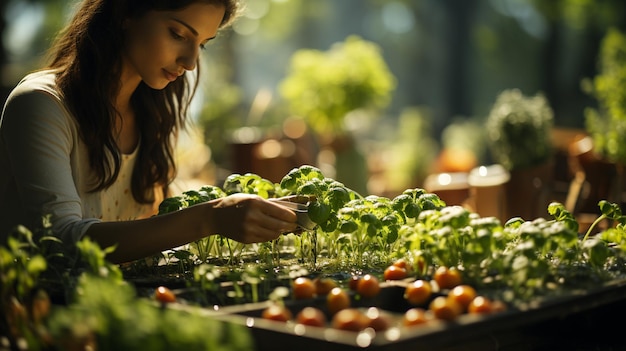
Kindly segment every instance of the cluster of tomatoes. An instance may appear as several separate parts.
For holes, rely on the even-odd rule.
[[[376,297],[381,289],[379,281],[374,275],[353,276],[348,283],[347,289],[338,286],[336,282],[329,278],[314,278],[299,277],[292,282],[292,295],[294,299],[301,300],[325,297],[325,312],[320,308],[308,306],[300,310],[294,318],[291,311],[282,303],[273,303],[263,310],[262,317],[273,321],[294,321],[299,324],[322,327],[329,326],[337,329],[353,331],[360,331],[370,327],[379,332],[399,323],[404,326],[423,325],[429,321],[438,320],[450,321],[465,313],[474,313],[487,314],[505,310],[506,306],[502,302],[479,295],[473,287],[462,283],[462,276],[458,270],[441,266],[435,272],[432,280],[416,279],[406,283],[403,297],[412,307],[406,311],[399,322],[392,317],[390,313],[376,307],[356,308],[352,306],[349,290],[364,299]],[[395,262],[386,269],[383,276],[385,280],[400,280],[405,281],[412,275],[410,263],[402,259]]]
[[[316,307],[310,306],[305,307],[298,312],[294,318],[291,311],[281,303],[273,303],[263,310],[262,317],[266,319],[285,322],[292,320],[304,325],[322,327],[329,325],[329,319],[326,315],[330,316],[330,326],[337,329],[353,331],[359,331],[368,328],[372,328],[377,331],[389,328],[392,324],[392,320],[388,313],[375,307],[369,307],[366,311],[353,307],[349,291],[341,287],[331,278],[320,278],[312,279],[304,277],[298,277],[292,283],[292,298],[299,300],[312,299],[318,297],[325,297],[325,305],[327,313]],[[363,298],[371,298],[377,296],[381,289],[379,281],[374,275],[367,274],[359,277],[353,276],[348,287]]]
[[[504,311],[507,306],[501,301],[491,299],[485,296],[479,295],[471,285],[463,284],[461,272],[457,269],[440,266],[433,273],[433,280],[416,279],[408,283],[405,289],[404,296],[405,300],[414,307],[406,311],[403,318],[403,324],[407,326],[423,324],[431,320],[453,320],[463,313],[480,314],[485,314]],[[406,279],[411,273],[411,267],[405,259],[400,259],[385,269],[384,276],[386,280],[399,280]]]
[[[479,314],[487,314],[506,310],[506,305],[498,300],[492,300],[485,296],[479,295],[471,285],[463,284],[459,272],[455,269],[441,266],[435,272],[433,281],[418,279],[411,282],[406,286],[404,296],[408,303],[415,306],[404,314],[404,325],[418,325],[434,319],[441,320],[453,320],[463,313]]]

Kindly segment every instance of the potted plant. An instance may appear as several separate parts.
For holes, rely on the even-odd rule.
[[[510,180],[505,184],[506,204],[505,217],[509,218],[513,217],[534,218],[544,215],[541,211],[546,208],[547,202],[546,196],[552,175],[552,156],[553,152],[551,136],[551,132],[553,125],[553,112],[546,98],[540,92],[534,96],[525,96],[519,89],[511,89],[500,92],[487,118],[486,125],[489,148],[494,161],[510,172]]]
[[[315,134],[319,137],[322,148],[335,154],[336,160],[331,166],[335,169],[335,173],[328,172],[327,167],[320,165],[326,173],[336,178],[357,191],[364,192],[367,170],[363,158],[356,147],[352,133],[356,129],[361,129],[378,116],[376,111],[387,107],[391,100],[391,94],[395,87],[395,79],[383,58],[378,46],[357,36],[349,36],[345,41],[336,43],[327,51],[301,49],[293,54],[286,76],[279,86],[280,93],[291,113],[303,117]],[[349,114],[354,114],[354,119],[346,118]],[[354,179],[359,176],[364,179]]]
[[[602,40],[599,56],[598,74],[591,80],[585,80],[582,87],[598,101],[598,108],[588,108],[585,112],[586,119],[585,123],[586,129],[592,141],[592,152],[585,158],[580,158],[580,163],[586,174],[586,180],[590,185],[591,190],[595,192],[588,201],[591,208],[595,208],[599,199],[606,198],[621,202],[621,193],[623,189],[623,168],[626,161],[626,109],[626,35],[616,29],[610,29]],[[592,172],[601,168],[612,170],[601,172]],[[603,192],[595,191],[604,185]]]

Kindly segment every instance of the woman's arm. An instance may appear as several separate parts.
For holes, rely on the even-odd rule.
[[[92,224],[85,234],[105,248],[116,244],[118,246],[107,258],[113,262],[121,263],[149,256],[158,252],[192,242],[213,234],[219,234],[243,243],[263,242],[275,239],[282,233],[296,230],[296,216],[294,212],[279,205],[255,195],[243,194],[236,194],[227,197],[214,200],[171,213],[140,220],[117,222],[104,222]]]
[[[146,219],[117,222],[103,221],[97,218],[84,218],[83,211],[84,204],[77,189],[78,178],[88,177],[89,172],[80,173],[73,165],[81,163],[79,150],[82,146],[72,119],[50,87],[51,82],[45,81],[16,89],[7,102],[0,124],[1,146],[8,159],[7,168],[0,171],[8,172],[12,185],[0,184],[0,188],[8,188],[11,202],[1,201],[4,207],[11,206],[11,218],[1,217],[0,223],[9,227],[20,224],[36,229],[41,225],[42,216],[49,215],[56,235],[67,245],[73,245],[85,235],[89,236],[103,247],[118,246],[109,258],[116,262],[124,262],[154,254],[162,250],[173,248],[213,234],[220,234],[244,243],[260,242],[274,239],[282,232],[287,232],[295,229],[296,216],[292,211],[254,195],[238,194],[194,206],[174,213]],[[0,194],[1,200],[5,194]]]

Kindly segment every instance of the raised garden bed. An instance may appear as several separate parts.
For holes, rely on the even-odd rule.
[[[459,206],[448,206],[436,196],[419,189],[409,189],[394,199],[356,194],[339,183],[323,177],[317,169],[306,167],[290,172],[278,186],[253,175],[232,175],[222,188],[208,187],[162,202],[163,213],[236,192],[257,193],[265,197],[303,196],[309,199],[309,216],[318,226],[313,231],[286,234],[272,243],[243,245],[215,235],[159,256],[119,267],[104,260],[108,249],[102,250],[87,239],[78,243],[81,258],[59,255],[42,245],[51,239],[35,242],[31,234],[23,231],[23,242],[13,240],[7,248],[2,247],[3,308],[25,309],[32,315],[34,292],[52,282],[61,298],[48,326],[47,320],[20,313],[17,320],[5,318],[3,326],[22,327],[31,343],[42,330],[64,339],[83,341],[120,348],[168,337],[168,341],[151,345],[152,349],[173,349],[171,345],[191,345],[200,338],[220,338],[218,328],[204,335],[202,329],[176,332],[184,319],[193,318],[195,324],[211,329],[213,320],[233,327],[238,341],[250,337],[250,344],[241,343],[231,349],[285,350],[290,349],[332,350],[361,349],[402,350],[406,349],[479,350],[490,349],[535,350],[554,342],[612,342],[614,334],[598,330],[607,309],[624,310],[626,291],[626,218],[617,205],[601,201],[599,220],[609,220],[611,225],[598,234],[579,233],[576,219],[559,204],[551,204],[547,209],[553,220],[512,218],[504,224],[494,217],[480,217]],[[424,307],[435,313],[427,301],[411,304],[404,297],[406,285],[418,280],[438,282],[429,299],[446,295],[449,289],[437,280],[438,270],[455,267],[459,284],[470,285],[479,294],[504,303],[506,310],[486,315],[462,314],[449,319],[437,317],[420,326],[404,327],[401,322],[409,308]],[[341,330],[331,321],[335,314],[326,309],[324,293],[311,298],[299,298],[294,287],[297,278],[331,277],[340,288],[349,290],[354,276],[372,275],[382,282],[380,292],[369,297],[353,288],[349,307],[365,312],[372,306],[390,317],[388,328],[374,333],[365,326],[356,331]],[[292,318],[280,323],[263,317],[267,305],[284,303],[293,318],[306,307],[314,307],[324,312],[327,323],[320,327],[305,326]],[[402,261],[399,277],[387,278],[387,268]],[[134,334],[132,327],[141,324],[143,332]],[[159,293],[159,286],[175,292]],[[191,316],[171,314],[178,310]]]
[[[251,331],[256,350],[361,350],[520,350],[556,349],[571,347],[580,350],[613,350],[626,345],[607,320],[613,315],[626,310],[626,280],[611,282],[590,291],[573,291],[565,296],[555,297],[542,301],[538,300],[531,305],[487,315],[464,314],[452,321],[434,321],[418,326],[402,326],[404,312],[413,307],[403,298],[406,282],[387,282],[382,284],[380,294],[373,298],[357,299],[352,293],[352,306],[364,311],[371,307],[376,307],[389,315],[393,325],[388,329],[379,333],[369,329],[359,332],[339,330],[328,324],[323,327],[305,326],[294,321],[282,322],[264,319],[261,313],[273,303],[269,301],[206,309],[206,315],[214,319],[247,327]],[[295,317],[303,308],[312,306],[324,311],[329,321],[331,317],[327,310],[325,297],[309,300],[286,300],[285,305]],[[183,305],[177,308],[188,308]]]

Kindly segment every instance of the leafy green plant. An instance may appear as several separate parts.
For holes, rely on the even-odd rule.
[[[599,73],[591,80],[584,81],[584,89],[598,101],[598,108],[589,108],[585,111],[586,115],[585,125],[587,130],[593,138],[595,151],[610,161],[624,163],[626,162],[626,147],[623,141],[626,137],[626,35],[614,28],[608,31],[602,41],[599,56]]]
[[[360,194],[346,187],[341,183],[333,179],[325,177],[319,169],[310,165],[305,165],[298,168],[294,168],[283,177],[280,183],[280,188],[284,189],[285,193],[303,196],[315,200],[310,202],[308,210],[308,214],[311,220],[319,225],[320,229],[325,232],[331,232],[335,230],[339,223],[335,214],[348,202],[362,197]]]
[[[106,277],[90,274],[84,274],[79,277],[75,298],[67,307],[56,309],[52,315],[49,324],[50,334],[57,344],[66,350],[72,347],[89,347],[105,350],[137,350],[141,349],[160,350],[248,350],[252,347],[251,338],[245,327],[220,322],[205,315],[198,310],[180,310],[158,305],[146,298],[138,298],[134,286],[110,276]]]
[[[33,318],[33,305],[30,298],[38,288],[40,277],[47,268],[46,258],[39,251],[39,247],[33,237],[33,233],[25,227],[19,225],[12,236],[8,237],[6,246],[0,246],[0,305],[3,311],[0,321],[0,330],[4,331],[3,336],[7,337],[11,347],[17,349],[19,344],[19,340],[23,340],[29,345],[36,349],[43,345],[39,337],[39,325],[32,325],[36,322]]]
[[[500,92],[487,118],[486,125],[488,141],[491,152],[495,161],[500,164],[508,170],[520,169],[535,166],[546,162],[552,155],[551,131],[553,124],[553,112],[546,98],[540,94],[530,97],[526,97],[517,88]]]
[[[234,284],[231,296],[240,301],[250,298],[259,299],[259,294],[254,292],[265,279],[278,279],[278,273],[282,268],[280,251],[300,246],[300,263],[310,261],[315,262],[320,254],[324,264],[308,266],[318,273],[344,271],[360,271],[367,269],[379,272],[394,259],[410,258],[416,276],[429,277],[438,266],[458,267],[467,282],[483,288],[499,290],[509,298],[524,301],[537,296],[546,296],[564,289],[593,282],[600,284],[623,271],[618,265],[623,262],[626,245],[625,221],[618,206],[604,201],[599,203],[602,212],[597,221],[608,219],[618,224],[598,236],[579,236],[577,219],[559,203],[551,203],[548,208],[551,220],[540,218],[526,221],[520,217],[510,218],[504,225],[496,217],[482,217],[460,206],[448,206],[436,195],[419,188],[407,189],[393,199],[377,196],[362,196],[330,178],[325,177],[318,168],[306,165],[293,169],[285,175],[279,184],[271,184],[254,175],[234,175],[229,182],[232,191],[259,192],[270,196],[297,196],[309,202],[309,215],[319,226],[311,233],[305,233],[288,240],[284,237],[280,247],[277,242],[255,246],[250,252],[256,259],[255,263],[263,273],[259,275],[246,272],[247,285]],[[243,281],[246,266],[233,267],[221,276],[231,281]],[[304,249],[309,244],[312,250]]]
[[[340,134],[345,131],[344,118],[349,112],[359,109],[377,109],[386,107],[391,99],[391,93],[395,87],[395,79],[386,64],[377,45],[355,36],[349,36],[344,42],[336,43],[326,52],[308,49],[301,49],[292,56],[287,77],[280,83],[279,90],[292,112],[305,118],[314,130],[321,135]]]
[[[344,252],[354,252],[356,255],[356,263],[362,265],[364,253],[386,252],[395,252],[393,245],[397,241],[399,234],[399,230],[404,221],[403,216],[394,209],[392,201],[386,198],[370,195],[370,196],[353,200],[349,202],[338,211],[339,225],[338,230],[342,233],[337,240],[338,245],[345,241],[349,248]]]
[[[617,223],[623,227],[626,223],[626,216],[623,215],[620,206],[614,203],[611,203],[605,200],[601,200],[598,204],[601,213],[600,216],[595,219],[588,229],[583,239],[583,241],[587,239],[594,229],[599,223],[605,219],[608,219],[612,221],[617,221]]]

